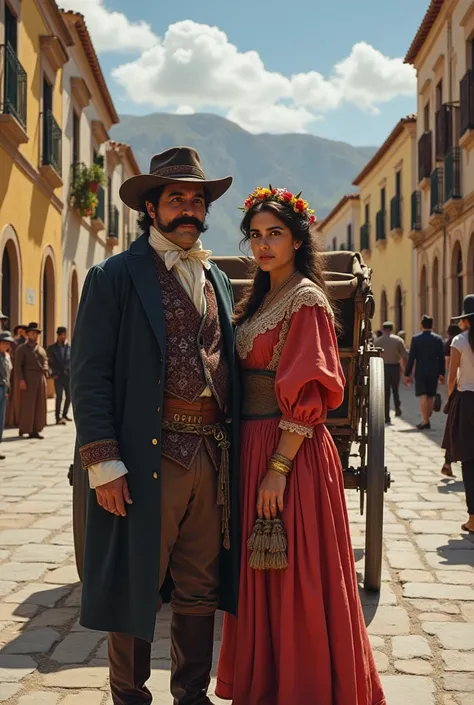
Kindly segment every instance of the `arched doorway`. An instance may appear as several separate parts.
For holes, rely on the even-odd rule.
[[[48,253],[45,257],[43,267],[41,293],[42,307],[41,312],[42,318],[41,325],[43,333],[42,336],[42,344],[45,347],[53,343],[55,339],[55,299],[56,295],[55,288],[55,274],[53,260]]]
[[[9,317],[9,322],[8,324],[11,329],[20,322],[21,288],[21,268],[19,247],[15,231],[11,226],[7,226],[4,231],[2,239],[3,241],[3,248],[0,243],[1,261],[1,303],[0,307],[3,313]]]
[[[79,289],[77,273],[74,268],[71,275],[70,290],[70,303],[69,332],[70,339],[71,339],[74,331],[76,321],[79,302]]]
[[[453,251],[452,264],[452,315],[454,316],[458,315],[461,311],[464,294],[463,269],[463,260],[461,247],[459,243],[457,243]]]
[[[439,261],[436,256],[433,263],[432,282],[432,313],[434,321],[434,329],[438,330],[441,323],[439,317]]]
[[[381,296],[381,302],[380,323],[380,327],[382,328],[384,321],[385,323],[388,319],[388,304],[387,295],[385,290],[383,290]]]
[[[402,289],[400,285],[396,286],[395,299],[395,322],[396,332],[400,331],[404,329],[404,317],[403,294]]]
[[[426,266],[423,266],[421,271],[419,296],[420,302],[420,318],[425,314],[429,314],[428,308],[429,308],[428,285],[428,279]]]

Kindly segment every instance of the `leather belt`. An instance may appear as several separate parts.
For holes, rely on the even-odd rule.
[[[214,397],[201,397],[194,402],[189,403],[179,399],[172,397],[165,396],[163,407],[163,421],[170,423],[176,423],[200,425],[211,425],[223,422],[223,416]]]

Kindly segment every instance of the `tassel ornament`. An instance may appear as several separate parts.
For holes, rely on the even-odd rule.
[[[259,570],[281,570],[288,567],[287,549],[288,545],[287,537],[281,518],[274,519],[257,519],[253,529],[252,533],[247,542],[247,546],[249,551],[249,565],[252,569]]]

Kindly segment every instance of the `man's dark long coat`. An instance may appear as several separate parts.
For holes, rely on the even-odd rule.
[[[166,351],[165,313],[162,304],[160,287],[147,236],[143,235],[131,245],[130,250],[113,257],[91,269],[86,279],[81,299],[72,347],[71,372],[71,389],[79,446],[110,439],[118,441],[121,457],[129,472],[127,476],[133,504],[127,508],[127,517],[116,517],[98,506],[94,489],[89,492],[84,567],[81,624],[90,629],[127,633],[152,642],[159,600],[160,506],[167,498],[161,496],[161,430]],[[231,438],[231,551],[222,550],[220,608],[236,614],[240,555],[238,489],[238,446],[237,435],[239,398],[231,318],[233,303],[232,290],[228,277],[213,264],[207,275],[215,289],[225,349],[231,371],[232,393],[228,408],[233,421],[227,425]]]

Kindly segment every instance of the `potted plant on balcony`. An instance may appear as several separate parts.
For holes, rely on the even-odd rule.
[[[86,217],[93,217],[98,204],[98,198],[95,192],[89,188],[91,183],[98,176],[97,172],[90,167],[76,164],[73,169],[73,175],[71,191],[71,205],[78,210],[81,216]],[[103,171],[101,178],[99,174],[99,186],[104,178]]]
[[[89,191],[94,194],[98,193],[100,186],[105,186],[105,174],[103,169],[101,165],[97,163],[93,163],[89,169]]]

